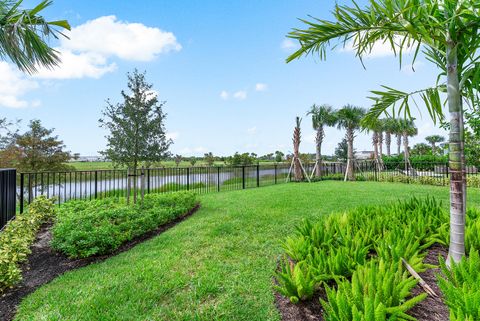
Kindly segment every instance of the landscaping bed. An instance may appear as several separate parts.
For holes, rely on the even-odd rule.
[[[12,320],[15,314],[16,309],[22,298],[31,293],[37,288],[49,282],[58,276],[68,271],[105,260],[128,250],[140,243],[158,235],[182,221],[197,211],[200,206],[193,193],[181,193],[177,195],[171,194],[167,196],[152,196],[146,203],[156,198],[157,207],[151,205],[150,209],[160,210],[158,205],[174,207],[177,201],[181,204],[176,211],[166,211],[174,215],[165,216],[153,223],[164,222],[152,229],[152,225],[147,229],[143,224],[141,229],[137,229],[137,233],[130,233],[128,240],[123,236],[120,240],[120,245],[103,253],[97,252],[87,256],[81,257],[68,256],[53,249],[51,245],[53,240],[52,231],[62,219],[57,217],[54,225],[52,222],[42,225],[30,249],[31,252],[26,260],[21,266],[21,281],[13,287],[3,292],[0,296],[0,320]],[[78,207],[90,208],[89,201],[80,201],[72,205],[78,210]],[[76,220],[87,219],[80,211],[75,211],[77,215]],[[70,204],[63,207],[72,208]],[[141,217],[141,211],[136,216]],[[102,221],[104,226],[107,221]],[[76,227],[81,230],[81,226]]]
[[[479,314],[480,294],[475,280],[480,280],[480,271],[478,225],[480,221],[480,211],[474,208],[467,210],[466,231],[466,247],[470,257],[457,264],[452,263],[451,270],[446,267],[446,247],[449,242],[448,214],[434,198],[419,199],[413,198],[408,201],[378,206],[361,207],[342,213],[334,213],[314,223],[307,220],[298,225],[295,234],[285,239],[283,246],[285,253],[277,271],[275,289],[291,302],[277,297],[276,301],[284,320],[323,320],[330,321],[373,320],[405,320],[436,321],[447,320],[450,315],[457,315],[459,320],[478,320]],[[414,278],[417,272],[431,288],[419,287],[419,278]],[[299,305],[295,309],[292,304]]]

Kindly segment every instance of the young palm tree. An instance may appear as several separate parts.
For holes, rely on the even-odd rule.
[[[410,164],[409,160],[410,156],[409,147],[409,137],[417,136],[418,132],[418,131],[413,121],[414,120],[406,119],[403,119],[399,120],[399,126],[402,134],[404,149],[404,153],[405,171],[408,171],[410,168]]]
[[[372,145],[374,150],[373,153],[375,165],[378,170],[382,169],[381,162],[381,153],[379,152],[381,144],[380,143],[380,133],[383,129],[383,125],[381,120],[377,119],[376,121],[371,121],[367,123],[362,123],[362,128],[368,132],[372,132]]]
[[[405,92],[386,87],[381,91],[373,91],[375,104],[369,113],[369,118],[377,118],[393,106],[399,105],[395,112],[410,116],[410,103],[416,96],[420,96],[434,122],[443,116],[443,107],[439,92],[446,92],[450,121],[449,159],[451,178],[450,191],[450,236],[449,258],[457,263],[465,253],[464,238],[466,198],[465,166],[463,145],[464,141],[464,123],[462,98],[472,106],[478,105],[480,98],[478,83],[480,76],[480,67],[478,55],[480,40],[478,33],[480,25],[478,0],[370,0],[368,7],[362,8],[353,1],[351,6],[337,5],[332,13],[335,20],[331,21],[316,19],[304,21],[307,26],[305,30],[295,29],[288,35],[299,41],[301,47],[288,58],[287,62],[307,54],[318,54],[321,59],[325,59],[327,49],[336,41],[353,48],[360,59],[370,53],[375,44],[379,42],[389,45],[399,58],[401,64],[406,48],[413,48],[413,63],[422,48],[427,59],[440,69],[436,85],[425,89],[412,92]]]
[[[65,29],[70,30],[70,26],[66,20],[54,21],[47,21],[39,14],[46,8],[51,5],[52,1],[48,0],[41,1],[37,6],[29,10],[20,10],[21,0],[14,1],[10,0],[0,0],[0,59],[4,60],[9,59],[18,66],[19,69],[28,73],[35,73],[40,66],[51,68],[57,66],[60,61],[57,51],[49,46],[46,41],[51,37],[58,38],[59,35],[63,35],[60,29]]]
[[[432,150],[432,154],[435,155],[436,153],[436,144],[439,143],[446,141],[444,140],[446,139],[442,136],[438,135],[433,135],[425,137],[425,140],[429,143],[430,143]]]
[[[331,106],[327,105],[322,105],[318,106],[314,104],[310,110],[307,114],[312,116],[312,125],[314,130],[316,130],[316,139],[315,137],[316,145],[316,170],[315,174],[317,177],[321,177],[322,161],[321,148],[325,135],[324,126],[334,126],[336,123],[336,115]]]
[[[384,119],[383,120],[383,127],[385,134],[385,138],[386,152],[388,157],[392,156],[391,155],[391,144],[392,134],[395,134],[396,128],[395,129],[396,123],[396,119],[390,118],[386,118]]]
[[[296,118],[296,125],[294,129],[293,139],[294,156],[294,169],[294,177],[295,181],[301,181],[303,177],[302,173],[302,169],[300,161],[300,157],[299,148],[301,141],[301,118],[297,117]]]
[[[337,111],[337,128],[346,130],[346,135],[345,137],[347,141],[348,147],[347,167],[346,172],[346,178],[349,180],[355,180],[354,171],[354,151],[353,146],[355,135],[355,131],[361,128],[361,122],[366,112],[363,108],[350,105],[347,105]]]

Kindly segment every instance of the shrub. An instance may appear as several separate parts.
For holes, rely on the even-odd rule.
[[[21,280],[21,270],[19,264],[25,261],[31,252],[30,247],[34,241],[37,233],[41,225],[46,222],[54,216],[56,208],[53,199],[48,199],[44,196],[40,196],[33,201],[28,207],[25,213],[19,214],[5,226],[4,230],[0,234],[0,293],[8,288],[12,287]]]
[[[196,195],[191,192],[179,192],[170,194],[146,194],[143,204],[139,204],[127,206],[124,199],[109,198],[100,200],[86,201],[72,201],[62,204],[52,231],[53,236],[52,245],[55,249],[64,253],[72,258],[81,258],[110,253],[117,249],[121,244],[156,228],[186,213],[196,205]]]
[[[408,272],[404,271],[400,262],[393,262],[387,263],[381,259],[377,262],[372,260],[364,266],[361,266],[353,273],[351,281],[345,281],[338,283],[338,288],[334,288],[326,287],[326,291],[327,301],[321,300],[322,305],[325,311],[324,319],[327,321],[339,321],[362,320],[368,321],[385,320],[413,320],[405,312],[427,297],[425,293],[407,300],[413,288],[417,284],[416,280],[408,275]]]
[[[440,260],[442,275],[439,279],[439,286],[443,293],[445,302],[450,309],[450,321],[469,321],[480,320],[480,257],[478,251],[471,250],[468,258],[462,258],[461,262],[456,265],[453,261],[449,269],[446,265],[445,260]]]
[[[293,302],[309,299],[313,295],[312,291],[335,281],[336,285],[331,288],[327,287],[327,301],[322,303],[326,312],[325,320],[386,320],[387,316],[397,320],[412,320],[405,312],[422,299],[423,295],[407,300],[416,282],[402,267],[402,258],[406,259],[411,266],[420,273],[428,267],[423,262],[425,250],[434,243],[446,244],[448,240],[448,214],[443,208],[441,203],[432,198],[420,199],[413,198],[409,200],[380,206],[369,206],[356,208],[344,213],[325,216],[316,223],[304,221],[296,229],[296,233],[285,240],[283,247],[289,258],[283,261],[282,271],[277,274],[278,290]]]

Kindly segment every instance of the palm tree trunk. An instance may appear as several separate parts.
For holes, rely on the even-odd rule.
[[[386,148],[387,156],[390,157],[391,155],[391,134],[390,132],[386,132],[385,138]]]
[[[450,243],[447,264],[452,260],[458,263],[465,254],[465,223],[466,193],[464,155],[464,134],[463,111],[460,92],[457,65],[457,51],[456,46],[450,39],[446,39],[451,43],[447,47],[446,53],[447,57],[447,86],[448,104],[450,116],[449,162],[450,180]]]
[[[322,162],[321,153],[321,146],[323,141],[324,135],[325,135],[323,126],[319,126],[317,130],[316,137],[316,177],[321,177]]]
[[[397,155],[400,155],[401,151],[401,147],[402,137],[400,134],[396,134],[397,142]]]
[[[431,145],[433,146],[431,146],[432,148],[432,155],[435,155],[435,151],[436,147],[434,141]]]
[[[408,171],[409,169],[409,151],[408,144],[409,146],[408,136],[405,132],[403,135],[404,151],[404,157],[405,167],[405,171]]]
[[[353,129],[347,128],[346,139],[347,139],[348,153],[348,165],[346,171],[347,169],[347,179],[353,181],[355,180],[354,171],[354,157],[353,148],[354,134]]]
[[[373,155],[374,153],[374,159],[375,165],[377,169],[379,168],[378,145],[378,133],[376,132],[374,132],[372,136],[372,142],[374,150]]]
[[[381,130],[378,134],[378,140],[379,164],[380,166],[379,170],[381,171],[383,167],[383,158],[382,160],[383,154],[383,133]]]

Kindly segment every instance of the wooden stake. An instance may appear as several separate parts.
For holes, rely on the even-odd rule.
[[[425,291],[426,292],[430,295],[434,297],[438,297],[438,296],[433,290],[420,276],[408,263],[404,258],[401,258],[402,261],[405,266],[412,276],[419,281],[419,283]]]

